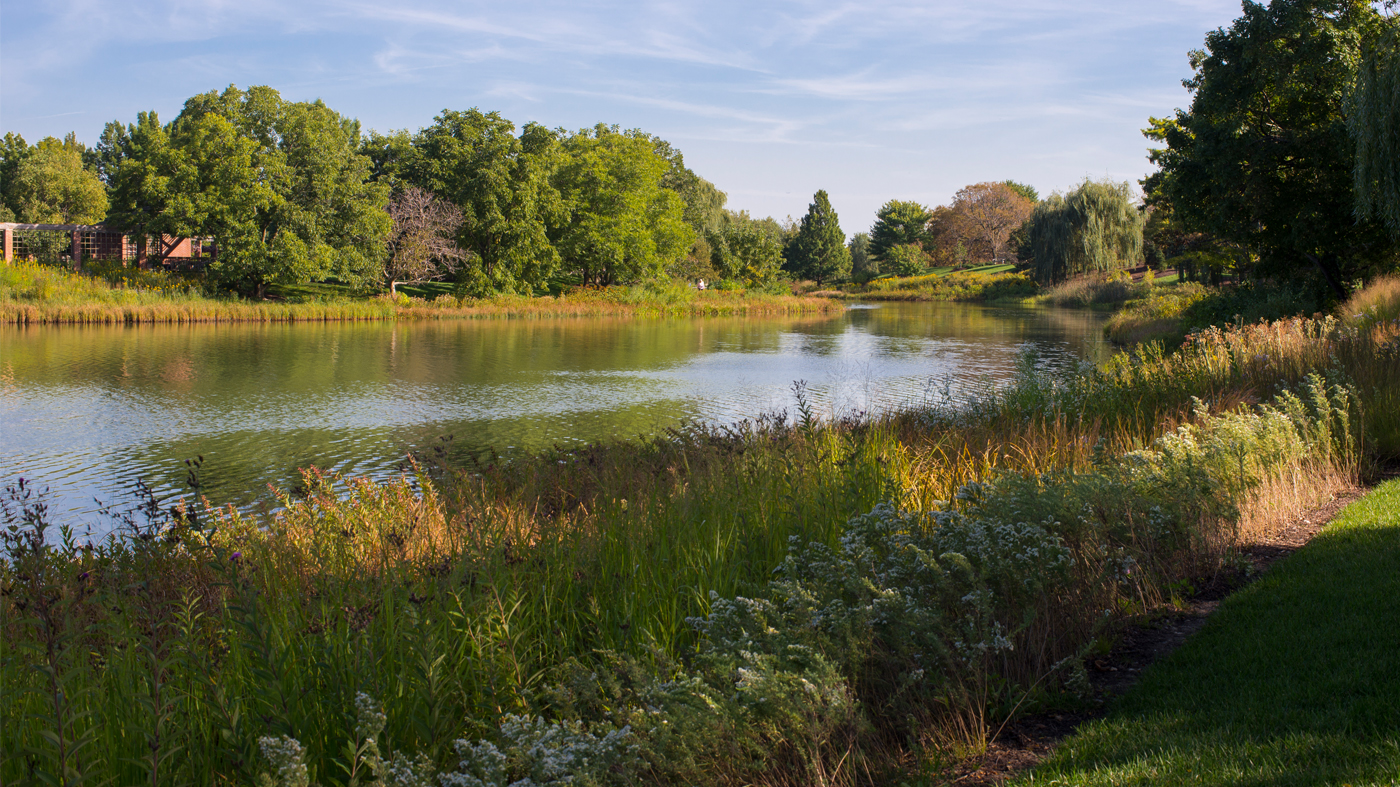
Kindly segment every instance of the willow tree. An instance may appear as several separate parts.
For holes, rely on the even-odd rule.
[[[1388,29],[1365,52],[1359,68],[1347,121],[1348,130],[1355,145],[1354,177],[1356,214],[1359,219],[1371,218],[1380,222],[1394,235],[1400,238],[1400,29],[1392,18]]]
[[[1054,194],[1037,204],[1030,218],[1029,241],[1034,257],[1034,275],[1042,283],[1058,282],[1075,275],[1136,266],[1142,259],[1144,218],[1134,202],[1129,184],[1087,179],[1067,195]]]

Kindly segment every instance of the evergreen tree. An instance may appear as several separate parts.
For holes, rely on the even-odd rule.
[[[891,249],[897,246],[914,243],[922,245],[928,238],[927,225],[933,213],[924,205],[912,201],[890,200],[881,207],[877,214],[877,219],[870,233],[870,253],[876,260],[885,261]]]
[[[830,204],[827,192],[819,189],[788,248],[786,268],[801,277],[810,279],[819,284],[849,275],[851,268],[851,257],[836,213]]]
[[[848,246],[850,252],[852,264],[852,277],[858,281],[868,281],[880,273],[880,261],[875,259],[870,253],[870,237],[868,233],[861,232],[853,235]]]

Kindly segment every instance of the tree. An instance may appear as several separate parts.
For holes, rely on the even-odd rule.
[[[7,187],[9,199],[20,221],[30,223],[73,224],[92,224],[103,220],[109,207],[106,189],[95,172],[84,167],[82,155],[84,150],[71,133],[65,141],[50,137],[43,139],[20,160],[15,168],[13,184]]]
[[[546,287],[561,261],[547,231],[565,222],[568,214],[560,192],[550,178],[563,157],[555,134],[537,124],[527,124],[516,137],[514,124],[494,112],[484,113],[475,108],[465,111],[444,110],[432,124],[413,137],[411,154],[404,150],[401,138],[385,138],[379,145],[384,152],[377,164],[381,171],[401,178],[457,205],[464,218],[457,232],[457,245],[472,255],[471,263],[464,271],[466,292],[477,297],[499,292],[528,294]]]
[[[1034,258],[1034,276],[1041,283],[1054,283],[1075,275],[1135,266],[1142,260],[1143,214],[1133,203],[1130,184],[1086,179],[1078,188],[1066,195],[1053,194],[1035,206],[1030,219],[1029,241]]]
[[[146,261],[148,237],[176,233],[172,216],[168,213],[171,177],[183,165],[181,153],[172,147],[168,133],[155,112],[139,112],[136,124],[124,127],[118,120],[108,123],[99,146],[100,167],[106,170],[111,204],[106,223],[110,227],[136,237],[137,259],[142,262]]]
[[[880,271],[880,262],[871,255],[869,247],[870,239],[869,233],[862,232],[853,235],[848,245],[852,263],[852,277],[858,281],[867,281],[878,275]]]
[[[261,298],[268,283],[298,283],[330,276],[353,286],[378,279],[391,222],[387,212],[388,186],[370,181],[370,161],[360,153],[359,124],[332,111],[321,102],[285,102],[276,90],[258,85],[244,92],[231,86],[222,93],[211,92],[191,98],[172,125],[171,141],[187,158],[172,184],[172,214],[179,218],[180,234],[213,236],[221,252],[209,268],[211,274],[234,286],[249,287]]]
[[[609,284],[629,282],[657,276],[685,255],[696,235],[684,218],[684,202],[677,193],[662,184],[670,162],[656,154],[652,140],[637,131],[620,132],[617,128],[600,125],[571,134],[562,144],[563,160],[552,179],[567,208],[566,218],[553,227],[550,235],[564,262],[565,268],[583,284]]]
[[[1038,191],[1032,186],[1011,180],[1007,180],[1002,183],[1033,204],[1039,201]]]
[[[885,260],[890,249],[898,245],[914,243],[921,244],[928,239],[927,226],[932,214],[929,209],[917,202],[896,200],[890,200],[881,207],[877,213],[877,219],[870,232],[870,254],[877,260]]]
[[[1362,220],[1373,219],[1384,224],[1393,237],[1400,237],[1400,26],[1393,17],[1388,19],[1387,30],[1366,48],[1359,69],[1347,116],[1347,127],[1355,147],[1354,180],[1357,217]]]
[[[888,251],[884,267],[890,272],[898,276],[912,276],[924,273],[928,266],[929,258],[918,243],[910,243],[897,245]]]
[[[800,276],[811,279],[818,284],[849,275],[851,267],[850,253],[845,244],[845,236],[839,226],[838,216],[830,204],[827,193],[823,190],[818,190],[808,211],[801,221],[798,231],[789,244],[785,254],[787,262],[785,267]]]
[[[408,186],[392,197],[389,207],[393,228],[388,240],[388,257],[385,263],[384,276],[394,293],[398,283],[419,283],[443,278],[459,268],[467,256],[455,243],[455,235],[464,219],[459,208],[416,186]]]
[[[995,261],[1000,260],[1010,235],[1029,217],[1034,206],[1032,202],[1015,189],[1005,183],[985,182],[967,186],[957,192],[952,208],[959,216],[966,234],[978,244],[984,255],[980,258]]]
[[[269,283],[298,283],[331,276],[351,285],[377,280],[382,270],[384,245],[392,224],[387,212],[388,186],[370,181],[370,160],[361,154],[359,124],[332,111],[320,102],[287,102],[272,88],[258,86],[242,91],[232,86],[221,93],[211,92],[191,97],[175,120],[162,128],[155,113],[142,113],[134,126],[109,125],[99,157],[111,174],[114,227],[139,236],[214,237],[220,254],[208,267],[211,275],[229,285],[252,290],[260,298]]]
[[[1190,53],[1194,75],[1183,84],[1192,92],[1192,105],[1169,122],[1154,121],[1168,147],[1154,151],[1149,158],[1161,168],[1144,182],[1145,190],[1169,201],[1187,231],[1207,233],[1258,253],[1260,274],[1295,275],[1300,269],[1315,268],[1339,298],[1346,296],[1343,281],[1366,274],[1378,264],[1394,264],[1394,243],[1373,220],[1357,221],[1354,174],[1355,152],[1345,124],[1346,97],[1354,85],[1362,42],[1378,30],[1382,18],[1367,0],[1274,0],[1268,7],[1250,2],[1228,30],[1219,29],[1206,36],[1206,50]]]
[[[13,221],[17,218],[18,209],[13,197],[15,179],[21,164],[30,154],[31,149],[22,136],[8,131],[0,142],[0,220]]]
[[[747,221],[729,221],[723,228],[710,233],[708,242],[712,249],[711,265],[724,278],[740,282],[749,287],[772,282],[781,267],[783,256],[783,244],[778,235],[759,222]]]

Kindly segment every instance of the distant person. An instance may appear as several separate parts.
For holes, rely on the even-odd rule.
[[[706,289],[706,283],[704,279],[700,279],[698,282],[698,290],[703,291]]]

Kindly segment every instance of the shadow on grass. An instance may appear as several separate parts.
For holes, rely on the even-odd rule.
[[[1245,590],[1225,602],[1203,630],[1172,656],[1150,670],[1107,718],[1088,725],[1066,741],[1048,761],[1018,782],[1024,784],[1144,785],[1177,784],[1278,785],[1400,785],[1400,481],[1391,481],[1349,507],[1308,545]]]

